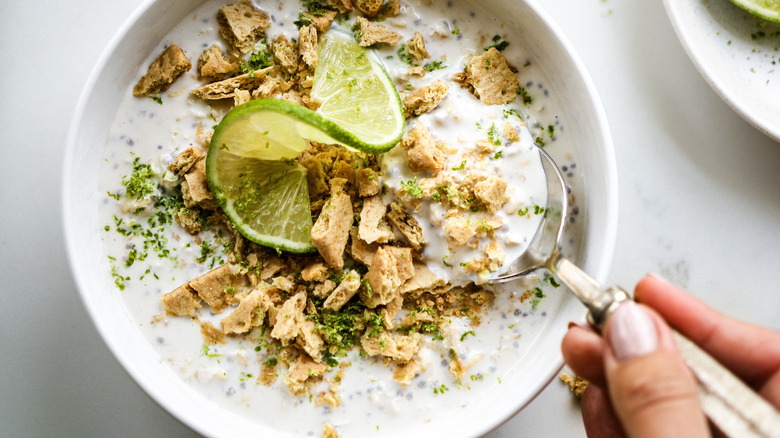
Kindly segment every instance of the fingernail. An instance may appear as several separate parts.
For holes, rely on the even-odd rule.
[[[588,326],[582,323],[574,322],[572,321],[568,323],[568,327],[566,328],[570,329],[574,327],[584,328],[582,329],[584,329],[588,327]]]
[[[638,304],[629,301],[619,306],[610,317],[609,326],[608,341],[618,361],[624,361],[653,352],[658,348],[658,337],[655,325],[649,315]]]

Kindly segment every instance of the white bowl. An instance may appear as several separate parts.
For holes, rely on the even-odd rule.
[[[109,44],[87,82],[72,122],[64,164],[63,197],[64,228],[71,267],[84,303],[103,339],[124,368],[149,395],[174,416],[200,433],[210,436],[288,436],[264,425],[217,407],[181,379],[160,357],[138,330],[111,278],[102,245],[98,217],[98,180],[108,132],[120,101],[137,79],[135,75],[143,61],[167,33],[188,14],[205,1],[149,0],[134,13]],[[581,250],[570,256],[598,280],[604,281],[611,262],[617,226],[617,186],[614,153],[604,112],[588,74],[561,31],[532,0],[512,1],[484,1],[482,8],[503,19],[510,29],[516,30],[532,60],[541,66],[550,81],[548,86],[560,99],[568,122],[566,134],[577,140],[579,157],[577,171],[584,188],[578,197],[580,224],[578,228]],[[410,424],[408,436],[422,435],[464,437],[482,435],[499,426],[533,399],[561,369],[562,361],[559,345],[569,321],[583,319],[584,309],[574,298],[566,297],[550,310],[551,316],[528,352],[490,393],[489,402],[482,402],[425,424]]]

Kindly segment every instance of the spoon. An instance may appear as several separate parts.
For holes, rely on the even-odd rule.
[[[547,179],[548,193],[546,213],[529,247],[512,265],[508,273],[488,280],[493,283],[501,283],[527,276],[541,270],[549,271],[565,284],[588,309],[588,320],[593,327],[600,332],[615,309],[632,298],[626,291],[616,286],[604,287],[560,253],[569,207],[565,179],[554,160],[544,149],[537,146]],[[702,410],[715,425],[728,437],[780,438],[780,413],[735,376],[692,342],[674,330],[673,335],[680,353],[697,381]]]

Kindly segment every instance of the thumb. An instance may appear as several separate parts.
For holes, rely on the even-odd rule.
[[[610,398],[615,411],[629,437],[638,438],[686,437],[695,438],[710,437],[709,429],[700,408],[697,391],[693,378],[679,355],[668,327],[660,317],[647,307],[630,301],[619,306],[610,317],[605,328],[605,338],[608,345],[604,358],[605,371]]]

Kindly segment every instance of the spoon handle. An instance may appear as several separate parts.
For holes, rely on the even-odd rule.
[[[696,378],[702,410],[715,425],[728,437],[764,438],[780,438],[780,413],[733,374],[687,338],[673,330],[677,346],[684,360]]]
[[[737,438],[780,438],[780,413],[733,374],[687,338],[673,330],[673,337],[684,360],[696,379],[702,410],[716,427],[727,436]],[[566,258],[560,258],[547,267],[589,308],[588,319],[595,328],[601,331],[612,312],[621,304],[631,299],[628,293],[618,287],[605,288]]]

